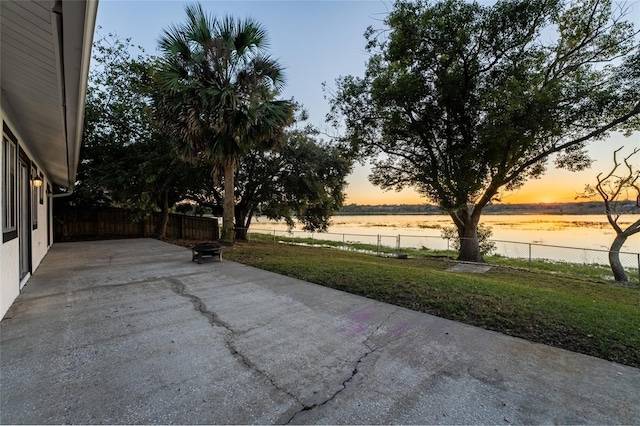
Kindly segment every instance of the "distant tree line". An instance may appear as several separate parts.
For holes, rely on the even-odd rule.
[[[441,210],[436,206],[420,204],[410,204],[374,205],[360,205],[351,203],[343,206],[337,214],[342,215],[389,215],[412,214],[442,214]]]
[[[569,203],[533,203],[511,204],[492,204],[487,206],[484,210],[484,214],[547,214],[560,215],[564,214],[571,215],[592,215],[605,213],[605,209],[601,202],[571,202]],[[342,215],[376,215],[425,214],[430,215],[443,214],[447,214],[439,206],[422,204],[368,205],[348,204],[342,207],[337,214]],[[621,201],[622,205],[631,207],[635,205],[635,201],[630,200],[625,202]]]

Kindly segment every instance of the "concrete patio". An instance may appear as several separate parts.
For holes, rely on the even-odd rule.
[[[640,423],[640,370],[507,336],[382,303],[228,261],[195,263],[187,249],[148,239],[56,244],[0,324],[0,419],[1,423],[164,424],[309,424],[521,424],[525,423],[636,424]]]

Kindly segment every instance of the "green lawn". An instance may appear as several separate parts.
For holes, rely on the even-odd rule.
[[[535,341],[587,354],[640,368],[640,289],[555,274],[533,272],[497,266],[484,274],[451,273],[445,270],[454,263],[450,260],[428,257],[404,259],[377,256],[353,251],[256,241],[252,233],[253,243],[237,243],[225,251],[226,258],[257,267],[374,299]]]
[[[602,265],[541,260],[534,260],[511,258],[499,255],[484,256],[486,262],[493,265],[509,266],[515,268],[548,273],[602,281],[609,281],[613,280],[612,272],[608,265]],[[388,256],[396,256],[398,252],[397,248],[386,246],[378,247],[374,244],[334,241],[315,238],[304,238],[278,235],[275,239],[273,235],[256,232],[249,235],[251,241],[272,242],[286,242],[304,245],[309,245],[339,248],[348,250],[366,252]],[[426,248],[401,248],[400,252],[414,258],[441,257],[453,259],[457,256],[457,252],[450,250],[434,250]],[[640,287],[640,276],[637,268],[628,268],[627,272],[631,285]]]

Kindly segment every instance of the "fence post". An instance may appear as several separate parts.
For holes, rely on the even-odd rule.
[[[532,266],[532,245],[530,242],[528,245],[529,254],[528,259],[529,270],[531,270]]]
[[[638,281],[640,285],[640,253],[637,254],[638,271]]]
[[[396,248],[397,250],[396,257],[399,257],[400,251],[400,245],[401,237],[402,236],[398,235],[396,241]]]
[[[377,236],[377,256],[380,256],[381,237],[379,233]]]
[[[276,230],[273,230],[273,242],[275,245],[276,241]]]

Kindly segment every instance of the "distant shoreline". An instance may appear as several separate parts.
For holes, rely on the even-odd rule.
[[[490,215],[605,215],[603,202],[592,202],[564,203],[541,203],[519,204],[496,204],[487,206],[483,210],[483,214]],[[438,206],[423,204],[367,205],[347,204],[334,216],[394,215],[445,215],[448,213],[442,212]],[[628,201],[629,208],[635,205],[635,201]],[[637,214],[632,209],[629,214]]]

